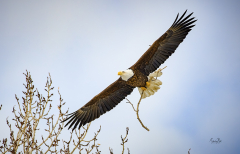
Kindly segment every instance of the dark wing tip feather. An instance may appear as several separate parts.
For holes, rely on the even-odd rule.
[[[194,17],[190,17],[193,15],[193,12],[187,15],[186,16],[187,11],[187,10],[179,17],[179,13],[177,16],[172,25],[167,31],[167,32],[162,35],[155,43],[156,47],[157,47],[156,50],[152,50],[146,51],[150,53],[151,53],[152,57],[148,58],[148,59],[148,63],[145,62],[140,65],[143,65],[145,75],[148,75],[153,72],[171,56],[175,51],[181,42],[185,39],[187,35],[195,25],[193,25],[197,20],[196,21]],[[143,57],[145,58],[140,57],[143,59],[147,59],[147,58]],[[136,66],[138,65],[137,63]]]
[[[194,12],[191,13],[183,19],[178,23],[180,25],[192,20],[192,18],[190,19],[189,18],[193,13]],[[189,20],[187,20],[188,18]],[[193,19],[194,19],[194,18],[193,17]]]
[[[83,112],[80,113],[75,113],[74,117],[72,117],[71,121],[68,122],[65,126],[68,125],[70,123],[70,124],[69,126],[68,129],[70,129],[74,125],[74,129],[73,130],[76,128],[76,125],[77,125],[77,121],[81,119],[81,116],[82,116]],[[71,123],[70,122],[71,122]],[[74,124],[75,124],[75,125]]]
[[[173,26],[177,25],[182,19],[185,15],[187,11],[187,9],[182,15],[175,23]]]
[[[73,118],[75,115],[76,112],[73,112],[73,113],[69,114],[67,116],[70,116],[65,119],[62,122],[65,122],[65,121],[69,120],[68,123],[65,125],[65,128],[74,118]],[[70,120],[69,119],[70,119]]]
[[[178,12],[176,19],[175,17],[175,20],[172,25],[173,26],[176,22],[178,18],[179,14]]]
[[[178,28],[180,25],[180,27],[184,26],[187,27],[184,25],[190,22],[194,20],[193,19],[196,19],[194,17],[190,18],[192,16],[193,12],[188,15],[184,18],[183,17],[185,16],[186,12],[186,10],[183,15],[176,21],[175,21],[171,27],[169,28]],[[196,20],[193,21],[195,22]]]
[[[74,131],[77,126],[80,120],[80,119],[79,117],[75,123],[74,127],[73,128]],[[73,121],[72,123],[69,127],[68,129],[72,128],[71,127],[74,123]]]

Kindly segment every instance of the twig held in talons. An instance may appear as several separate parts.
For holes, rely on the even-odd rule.
[[[126,98],[128,101],[127,103],[130,103],[132,105],[133,109],[136,113],[137,114],[137,118],[142,126],[144,128],[148,131],[151,131],[144,125],[139,117],[139,106],[142,99],[142,97],[144,90],[141,95],[140,99],[137,105],[137,109],[136,111],[132,103]]]

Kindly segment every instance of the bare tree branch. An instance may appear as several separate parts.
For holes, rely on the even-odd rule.
[[[62,106],[65,105],[58,89],[59,99],[59,104],[57,107],[59,112],[55,121],[55,115],[49,115],[52,108],[51,102],[52,102],[51,98],[53,95],[52,91],[55,87],[52,87],[52,81],[50,73],[45,86],[45,90],[47,93],[47,97],[43,97],[38,90],[34,88],[33,81],[31,77],[30,72],[26,71],[24,74],[26,78],[26,84],[23,84],[25,88],[25,91],[23,91],[24,97],[22,97],[23,103],[19,103],[19,99],[16,94],[15,96],[18,106],[18,111],[13,107],[13,111],[14,116],[13,120],[18,131],[14,137],[14,132],[10,123],[7,118],[6,121],[10,131],[10,143],[8,144],[7,138],[0,140],[1,145],[0,148],[0,152],[4,154],[8,152],[14,153],[14,154],[18,152],[27,154],[36,153],[66,153],[73,153],[77,148],[80,154],[82,150],[82,146],[88,146],[89,144],[93,144],[85,150],[89,153],[95,149],[97,153],[101,153],[97,148],[101,145],[96,143],[98,135],[101,129],[101,125],[100,128],[91,140],[88,141],[84,140],[89,130],[90,124],[87,125],[87,128],[81,127],[81,129],[85,131],[81,134],[79,129],[79,133],[75,132],[78,139],[78,143],[77,141],[76,144],[72,138],[72,132],[70,132],[70,140],[67,142],[63,140],[63,145],[61,149],[59,146],[59,135],[61,134],[64,124],[65,123],[59,123],[64,120],[64,115],[68,114],[68,109],[66,112],[62,112]],[[42,135],[42,140],[39,142],[36,138],[36,134],[42,134],[40,130],[44,130],[48,133],[47,137]],[[46,120],[47,129],[40,129],[39,124],[43,119]],[[70,150],[70,144],[74,144],[73,150]],[[45,146],[48,148],[43,151],[43,146]],[[36,101],[34,101],[34,97],[38,97]],[[1,111],[2,106],[1,104],[0,109]],[[83,143],[87,143],[86,145]],[[22,146],[22,150],[20,149]]]
[[[123,147],[122,154],[124,154],[124,144],[128,141],[127,137],[129,129],[127,126],[126,131],[126,135],[123,139],[121,134],[121,138],[122,142],[121,144]]]

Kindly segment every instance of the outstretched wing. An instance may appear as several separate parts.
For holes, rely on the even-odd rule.
[[[131,86],[126,84],[127,83],[120,78],[119,79],[110,85],[104,90],[93,98],[86,104],[82,107],[76,111],[68,115],[68,117],[63,121],[68,121],[66,125],[70,124],[68,129],[70,129],[73,125],[73,131],[78,125],[78,130],[83,125],[92,121],[98,118],[102,115],[108,111],[112,109],[119,103],[128,95],[133,91],[134,87]]]
[[[157,40],[151,45],[151,46],[140,58],[131,68],[132,69],[137,69],[147,76],[151,73],[155,71],[158,67],[166,61],[176,49],[179,45],[185,38],[189,32],[190,32],[192,27],[194,27],[193,23],[195,22],[194,17],[190,18],[190,17],[193,13],[190,14],[184,18],[185,15],[187,11],[185,11],[183,15],[178,19],[178,14],[174,22],[170,28]]]

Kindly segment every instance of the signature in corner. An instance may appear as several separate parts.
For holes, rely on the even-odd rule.
[[[222,142],[223,141],[219,138],[216,139],[218,140],[213,140],[213,138],[211,138],[209,142],[211,142],[211,144],[214,143],[218,144]]]

